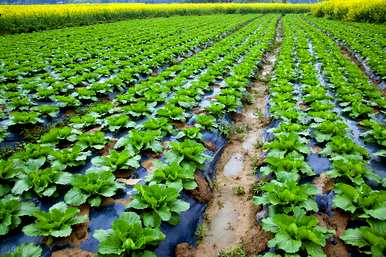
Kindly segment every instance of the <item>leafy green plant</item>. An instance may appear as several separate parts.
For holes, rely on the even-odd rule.
[[[130,121],[129,116],[128,116],[124,114],[120,114],[116,115],[113,115],[105,119],[105,126],[107,126],[109,130],[109,131],[113,132],[119,130],[123,128],[126,128],[135,127],[136,123],[134,121]]]
[[[236,96],[232,95],[217,95],[216,98],[217,101],[225,106],[226,111],[231,112],[235,112],[240,105],[241,107],[241,102]]]
[[[114,109],[114,104],[111,102],[107,102],[105,103],[96,103],[92,105],[89,107],[88,111],[92,113],[92,112],[97,113],[103,115],[112,112]]]
[[[34,107],[32,110],[36,111],[42,114],[50,116],[52,118],[56,117],[58,115],[59,111],[59,107],[54,105],[41,105]]]
[[[347,126],[345,123],[337,121],[325,121],[310,127],[313,127],[312,135],[315,137],[316,141],[320,143],[323,142],[328,141],[334,136],[343,136],[347,134]]]
[[[106,230],[95,230],[94,237],[100,242],[99,245],[98,253],[104,256],[117,256],[148,257],[157,257],[154,253],[146,249],[156,246],[159,242],[165,239],[165,235],[161,232],[159,228],[144,228],[140,216],[133,212],[124,212],[112,223],[112,229]]]
[[[29,124],[34,124],[41,123],[44,121],[39,117],[40,115],[40,113],[36,112],[11,112],[10,115],[10,121],[8,125],[15,125],[20,124],[24,125]]]
[[[309,148],[306,144],[307,140],[301,137],[294,133],[290,133],[288,134],[283,134],[279,135],[272,141],[266,144],[265,144],[264,148],[270,150],[268,154],[268,156],[276,156],[278,157],[283,156],[290,154],[294,154],[298,153],[301,154],[305,154],[309,153],[310,149]]]
[[[339,119],[338,115],[334,112],[328,111],[311,111],[307,113],[313,118],[314,122],[319,123],[325,121],[335,121],[339,120]]]
[[[183,108],[191,108],[197,104],[196,100],[194,98],[184,95],[176,95],[174,98],[169,101],[169,103],[173,104],[177,104]]]
[[[186,120],[186,116],[184,111],[185,110],[180,107],[175,106],[171,104],[168,104],[162,107],[163,108],[158,109],[157,114],[158,116],[165,117],[171,120],[184,122]]]
[[[275,207],[275,212],[282,213],[291,213],[294,209],[297,206],[307,211],[311,211],[318,212],[318,207],[316,202],[313,198],[318,192],[317,188],[313,185],[309,184],[305,184],[299,185],[298,181],[292,178],[288,179],[288,176],[282,176],[284,175],[278,177],[278,180],[273,180],[269,182],[261,184],[258,188],[261,195],[253,197],[253,202],[257,205],[269,205]]]
[[[268,242],[268,247],[276,247],[290,254],[300,253],[300,251],[306,251],[308,256],[315,257],[326,256],[322,247],[324,247],[326,243],[326,239],[334,233],[331,230],[318,226],[318,221],[316,217],[312,216],[307,216],[305,211],[296,206],[293,211],[295,215],[277,214],[272,217],[269,217],[262,220],[262,225],[264,230],[274,233],[274,238]]]
[[[307,136],[308,134],[306,131],[306,127],[303,125],[302,124],[289,122],[288,121],[286,122],[281,122],[279,126],[276,128],[270,129],[269,132],[271,132],[275,133],[275,135],[286,133],[296,133],[300,135]]]
[[[204,109],[206,110],[206,111],[215,116],[218,117],[222,114],[224,113],[225,105],[220,103],[215,103],[217,102],[213,103]]]
[[[264,163],[269,164],[260,168],[260,173],[265,176],[269,175],[271,173],[285,172],[289,172],[295,174],[299,174],[301,173],[305,175],[312,176],[316,174],[305,160],[303,156],[298,153],[294,152],[290,153],[284,157],[279,156],[269,155],[265,158]]]
[[[173,126],[167,118],[161,118],[163,117],[159,118],[151,118],[145,121],[142,125],[145,130],[161,130],[164,136],[169,135],[167,134],[172,134],[174,130],[173,127]]]
[[[335,136],[331,138],[331,140],[326,146],[326,147],[319,153],[325,156],[330,156],[335,157],[343,155],[348,155],[353,157],[354,158],[359,158],[359,159],[368,157],[368,152],[363,148],[354,143],[351,139],[345,136]]]
[[[4,141],[9,134],[8,132],[8,128],[5,126],[1,127],[0,128],[0,143]],[[0,118],[1,120],[1,116]]]
[[[32,213],[32,216],[36,218],[35,222],[31,224],[24,227],[23,230],[24,233],[29,236],[42,236],[49,237],[49,243],[52,242],[53,238],[57,238],[66,237],[70,235],[72,231],[72,226],[82,223],[87,222],[88,218],[87,216],[79,215],[80,210],[76,208],[69,207],[63,202],[59,202],[51,207],[48,212],[40,211],[36,211]]]
[[[25,144],[24,147],[24,151],[16,152],[12,155],[12,159],[18,160],[17,159],[21,160],[26,161],[30,159],[37,159],[43,157],[45,157],[50,154],[53,150],[51,146],[40,144],[36,143],[38,144]]]
[[[18,96],[10,97],[10,103],[8,104],[8,108],[12,109],[12,110],[16,109],[21,110],[28,110],[28,109],[32,104],[29,98],[29,97],[24,96],[20,95],[16,95]]]
[[[166,164],[159,162],[154,163],[155,169],[148,177],[146,177],[146,181],[150,182],[150,184],[161,184],[165,183],[168,184],[172,184],[179,189],[193,190],[197,187],[197,183],[195,181],[195,167],[187,163],[181,164],[174,162],[170,164]]]
[[[42,250],[40,246],[37,246],[31,243],[28,243],[20,245],[11,253],[7,253],[1,256],[4,257],[41,257],[42,255]]]
[[[136,130],[131,130],[128,135],[123,137],[119,139],[115,145],[115,148],[118,149],[122,147],[126,147],[130,151],[132,150],[136,152],[139,152],[143,150],[150,150],[157,153],[162,151],[164,149],[160,143],[162,136],[161,132],[158,130],[146,130],[142,131]]]
[[[355,184],[359,186],[364,183],[366,179],[372,180],[379,183],[381,180],[379,176],[372,171],[367,167],[367,162],[360,159],[347,157],[337,157],[332,163],[332,170],[327,173],[330,177],[335,178],[348,179]]]
[[[78,174],[72,176],[70,184],[72,185],[72,189],[71,189],[65,194],[64,199],[67,204],[77,206],[81,205],[87,202],[94,207],[99,207],[102,201],[102,197],[110,197],[114,195],[118,189],[122,189],[125,187],[123,185],[115,181],[115,177],[111,171],[99,171],[87,170],[84,175]]]
[[[154,105],[155,104],[149,104],[143,101],[141,101],[134,104],[129,105],[124,107],[123,110],[129,114],[134,117],[140,117],[152,112]]]
[[[334,105],[335,104],[328,102],[330,101],[315,101],[310,105],[309,109],[312,111],[320,112],[321,111],[329,111],[333,109]]]
[[[92,154],[91,151],[82,151],[81,147],[77,145],[74,145],[73,147],[61,149],[62,150],[55,150],[51,151],[48,158],[51,160],[52,166],[57,167],[62,170],[66,169],[68,167],[77,167],[85,164],[88,157]]]
[[[55,194],[57,189],[57,185],[67,185],[70,181],[71,175],[70,173],[61,171],[55,167],[43,168],[42,167],[46,161],[45,158],[38,158],[40,159],[30,160],[24,164],[22,168],[22,172],[18,173],[17,177],[17,181],[12,189],[12,194],[20,195],[28,191],[32,191],[36,193],[39,197],[49,197]]]
[[[178,133],[175,137],[177,139],[183,138],[195,140],[202,141],[203,139],[203,137],[200,128],[196,127],[187,127],[185,128],[184,128],[179,132]]]
[[[42,135],[40,139],[40,143],[45,144],[53,144],[55,145],[62,141],[66,141],[66,140],[70,139],[70,136],[74,135],[78,132],[70,127],[63,127],[61,128],[53,128],[49,130],[49,131]]]
[[[209,115],[197,115],[195,118],[196,123],[199,128],[203,128],[205,129],[210,130],[217,127],[216,120],[213,116]]]
[[[75,116],[70,118],[71,126],[77,129],[86,128],[96,125],[100,123],[100,122],[99,118],[98,120],[99,114],[95,113],[90,113],[80,116]]]
[[[355,118],[366,116],[371,113],[373,112],[373,108],[370,107],[363,103],[359,101],[357,101],[352,103],[348,106],[344,108],[343,107],[343,111],[347,113],[350,117]]]
[[[386,244],[386,221],[376,221],[368,220],[369,226],[362,226],[358,228],[352,229],[348,229],[339,237],[347,244],[359,247],[362,252],[366,254],[370,255],[374,257],[381,257],[385,256]]]
[[[10,190],[9,182],[14,180],[22,169],[19,161],[11,159],[7,159],[9,160],[0,160],[0,183],[1,181],[0,188],[0,197],[8,193]]]
[[[33,203],[27,202],[21,202],[19,198],[13,197],[6,197],[1,199],[0,200],[0,235],[6,235],[10,231],[16,228],[21,224],[21,218],[19,217],[26,216],[30,216],[31,213],[36,210],[36,208]]]
[[[366,127],[367,131],[361,134],[361,137],[364,138],[365,142],[370,143],[376,143],[384,147],[386,147],[386,130],[385,125],[379,123],[373,120],[365,120],[359,123],[361,124],[361,125]]]
[[[96,92],[94,90],[82,87],[78,87],[74,93],[73,95],[77,97],[78,99],[83,100],[87,100],[96,101],[99,99],[96,96]]]
[[[111,149],[108,155],[104,156],[99,156],[92,159],[92,162],[95,166],[100,167],[105,167],[109,168],[109,170],[113,171],[139,168],[141,156],[137,154],[132,150],[126,149],[120,152],[117,151],[113,149]]]
[[[77,143],[76,143],[82,150],[90,148],[93,148],[99,150],[103,149],[107,141],[104,133],[99,131],[95,131],[97,132],[87,132],[79,135],[77,139]]]
[[[58,95],[56,96],[49,97],[52,98],[50,99],[59,103],[57,104],[61,107],[76,107],[81,105],[81,102],[75,97],[71,95],[64,96]]]
[[[171,142],[170,144],[171,152],[167,152],[165,155],[166,161],[167,159],[169,163],[171,163],[175,161],[180,162],[184,161],[185,162],[189,162],[193,163],[196,167],[201,167],[208,158],[204,153],[206,149],[205,148],[202,144],[198,143],[193,140],[187,139],[182,142]]]
[[[129,203],[127,207],[139,210],[143,213],[143,221],[145,226],[155,227],[159,227],[162,221],[166,222],[172,225],[175,225],[179,223],[179,215],[180,213],[189,209],[189,203],[183,201],[178,199],[180,191],[173,187],[168,186],[160,184],[148,185],[140,185],[136,184],[135,189],[139,192],[133,196],[133,200]]]
[[[386,220],[386,191],[380,191],[374,190],[366,184],[362,184],[357,187],[342,183],[336,183],[334,190],[336,195],[333,201],[333,206],[349,212],[360,218],[372,218],[380,220]]]

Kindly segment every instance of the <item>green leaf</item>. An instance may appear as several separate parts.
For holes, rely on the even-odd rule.
[[[38,228],[37,229],[35,224],[31,224],[26,226],[23,228],[23,231],[26,235],[31,236],[39,236],[41,235],[41,231]]]
[[[278,231],[278,226],[274,223],[272,218],[270,217],[266,218],[262,220],[263,229],[270,232],[274,232],[274,233]]]
[[[162,221],[168,221],[171,217],[171,213],[168,207],[164,206],[160,208],[156,211],[160,217]]]
[[[134,199],[128,204],[127,208],[142,209],[144,209],[148,207],[149,206],[145,203],[144,203],[137,199]]]
[[[65,225],[67,226],[63,226],[60,230],[52,231],[51,234],[53,237],[66,237],[70,235],[72,231],[72,229],[70,225]]]
[[[170,210],[178,213],[186,211],[190,208],[190,204],[187,202],[181,200],[178,200],[174,201],[170,207],[172,209]]]
[[[95,239],[96,237],[100,242],[98,252],[102,254],[115,254],[119,255],[123,253],[125,250],[122,246],[122,242],[118,236],[112,233],[112,230],[109,230],[102,240],[100,236],[101,233],[100,230],[94,234]]]
[[[307,251],[308,255],[308,256],[313,257],[326,257],[326,254],[324,252],[322,247],[318,245],[310,243],[305,243],[305,247]]]
[[[372,217],[380,220],[386,220],[386,207],[380,207],[375,209],[364,211]]]
[[[27,243],[25,244],[20,245],[12,252],[14,253],[10,253],[2,255],[4,257],[41,257],[42,255],[42,250],[40,246],[36,246],[31,243]]]
[[[26,179],[22,179],[17,181],[12,189],[12,193],[17,195],[21,195],[23,192],[27,191],[32,188],[32,184],[31,186]]]
[[[355,207],[352,204],[351,200],[344,196],[338,195],[336,195],[333,201],[335,207],[337,207],[347,211],[353,212],[355,211]]]
[[[60,172],[60,173],[57,179],[56,183],[62,185],[66,185],[70,183],[71,182],[72,174],[67,172]]]
[[[293,240],[288,234],[284,233],[277,233],[273,239],[269,241],[269,246],[272,247],[276,246],[281,249],[289,253],[294,253],[298,252],[301,246],[301,241],[299,240]]]
[[[73,188],[67,192],[64,197],[64,200],[67,204],[75,206],[79,206],[83,204],[88,200],[86,199],[90,196],[88,194],[84,194],[80,189],[76,188]]]
[[[145,226],[150,227],[156,227],[160,225],[161,221],[159,216],[153,213],[144,213],[143,216],[143,221]]]
[[[140,216],[132,212],[124,212],[114,221],[110,230],[98,230],[94,233],[94,237],[100,241],[98,253],[108,255],[131,256],[142,256],[148,247],[152,247],[165,238],[165,235],[157,228],[143,228]]]
[[[100,197],[96,196],[97,197],[90,198],[88,201],[92,207],[96,207],[100,206],[100,205],[102,201]]]
[[[364,238],[363,238],[359,228],[355,229],[347,229],[341,237],[340,237],[345,243],[357,246],[362,247],[367,245],[367,243]]]

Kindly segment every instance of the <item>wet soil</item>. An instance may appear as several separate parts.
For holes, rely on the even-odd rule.
[[[252,95],[252,103],[244,108],[243,112],[235,117],[235,127],[241,127],[248,128],[243,136],[237,135],[233,135],[230,140],[218,162],[216,168],[216,179],[213,198],[209,203],[205,216],[204,225],[207,229],[204,237],[194,251],[194,255],[186,255],[188,256],[203,257],[216,257],[220,252],[237,246],[241,246],[248,256],[253,256],[266,248],[267,241],[270,239],[270,235],[262,231],[256,220],[256,215],[257,209],[252,202],[253,188],[257,181],[255,173],[255,166],[256,160],[260,158],[262,151],[260,147],[263,136],[264,128],[267,123],[265,115],[257,115],[257,113],[265,114],[267,101],[266,96],[268,92],[266,83],[273,69],[279,49],[277,42],[281,42],[281,33],[277,33],[276,40],[273,44],[274,50],[266,55],[265,61],[258,75],[258,79],[251,84],[250,92]],[[190,248],[189,252],[193,252]]]
[[[91,257],[95,255],[96,254],[86,251],[82,250],[78,248],[67,248],[62,250],[56,251],[52,253],[52,257]]]
[[[198,186],[195,190],[190,191],[191,195],[197,200],[201,203],[209,203],[212,198],[213,198],[213,193],[209,185],[209,184],[203,176],[199,174],[196,174],[195,176],[195,180]]]
[[[334,210],[332,217],[322,213],[315,214],[319,221],[319,225],[336,231],[336,235],[334,237],[327,241],[326,245],[324,248],[325,254],[326,252],[327,257],[348,257],[349,255],[348,249],[346,245],[339,239],[340,235],[345,231],[349,218],[348,214],[345,214],[337,209]]]
[[[323,173],[319,175],[321,176],[316,177],[313,182],[316,187],[319,191],[320,192],[325,193],[329,192],[333,189],[334,185],[333,181],[332,180],[326,173]]]

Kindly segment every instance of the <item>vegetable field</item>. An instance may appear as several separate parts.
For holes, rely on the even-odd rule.
[[[385,127],[386,25],[331,20],[299,14],[252,13],[138,19],[25,34],[0,36],[0,255],[17,257],[62,256],[204,257],[255,256],[273,257],[280,256],[386,256],[386,132]]]

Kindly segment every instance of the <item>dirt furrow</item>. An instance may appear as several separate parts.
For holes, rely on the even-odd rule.
[[[243,113],[236,118],[235,126],[238,133],[232,136],[216,166],[216,181],[214,187],[214,195],[206,211],[204,223],[201,228],[202,238],[196,249],[191,251],[191,256],[202,257],[214,257],[230,248],[241,247],[248,256],[252,256],[265,248],[268,238],[258,225],[256,221],[256,208],[252,202],[253,188],[257,181],[255,170],[261,161],[262,151],[261,147],[264,129],[269,122],[266,113],[268,86],[266,82],[269,78],[273,69],[281,40],[281,21],[279,20],[276,30],[276,38],[272,45],[272,51],[266,55],[263,65],[258,75],[258,80],[251,82],[250,92],[252,96],[252,103],[244,107]]]

